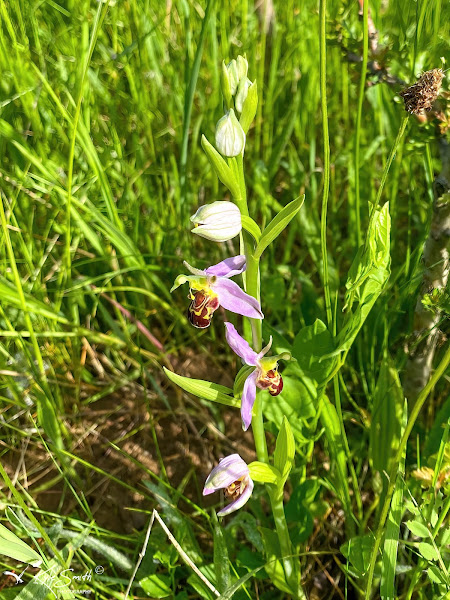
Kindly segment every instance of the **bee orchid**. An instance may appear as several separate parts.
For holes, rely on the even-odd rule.
[[[246,378],[243,389],[241,403],[241,415],[244,432],[250,427],[252,416],[252,410],[256,397],[256,388],[269,391],[272,396],[276,396],[281,393],[283,386],[283,381],[281,376],[278,371],[278,360],[282,359],[286,360],[290,360],[290,354],[286,352],[282,354],[269,357],[265,357],[271,346],[272,342],[272,337],[267,345],[261,352],[256,353],[240,335],[231,323],[225,321],[226,333],[226,338],[230,347],[247,365],[256,367]]]
[[[225,259],[225,260],[204,270],[196,269],[184,261],[186,267],[192,275],[179,275],[174,282],[171,292],[188,281],[190,289],[189,294],[190,303],[187,315],[191,324],[198,328],[203,329],[209,326],[214,312],[220,305],[237,314],[257,319],[263,319],[264,315],[261,310],[260,303],[254,298],[246,293],[234,282],[228,278],[242,273],[245,269],[245,256],[241,255]]]
[[[212,470],[207,479],[204,486],[203,495],[207,495],[223,489],[227,498],[231,498],[232,502],[218,512],[218,516],[224,516],[242,507],[249,499],[253,490],[254,483],[249,474],[249,467],[241,457],[236,453],[220,460],[218,465]]]

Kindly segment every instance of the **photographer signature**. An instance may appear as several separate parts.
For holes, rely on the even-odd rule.
[[[58,566],[56,565],[46,570],[42,570],[34,576],[30,583],[35,583],[39,585],[43,585],[57,598],[57,591],[63,589],[68,589],[71,584],[75,581],[80,582],[88,582],[92,581],[93,573],[100,574],[104,573],[104,568],[100,565],[96,566],[94,570],[90,569],[83,574],[73,575],[74,569],[66,569],[58,572]],[[11,571],[4,571],[3,574],[13,578],[16,585],[24,584],[22,577],[26,569],[19,575]],[[83,589],[76,592],[85,595],[89,595],[91,590]]]

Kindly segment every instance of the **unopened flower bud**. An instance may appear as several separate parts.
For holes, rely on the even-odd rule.
[[[191,231],[202,237],[212,241],[223,242],[230,240],[239,234],[242,228],[240,209],[234,203],[227,201],[217,201],[210,204],[202,206],[196,212],[190,219],[195,227]]]
[[[229,84],[229,88],[232,96],[236,93],[239,82],[239,78],[238,73],[236,60],[234,58],[226,67],[226,72]]]
[[[248,64],[247,60],[243,57],[239,55],[235,61],[235,59],[231,60],[225,68],[228,81],[229,85],[229,89],[232,96],[236,94],[239,84],[241,80],[246,79],[248,70]]]
[[[216,146],[218,150],[223,156],[230,157],[238,156],[244,150],[246,138],[245,133],[235,115],[233,109],[230,109],[218,122],[216,126],[216,132],[215,136]]]
[[[248,78],[245,78],[240,81],[235,99],[235,104],[236,110],[240,113],[242,113],[244,103],[247,97],[248,91],[252,83]]]
[[[242,80],[247,78],[248,68],[248,62],[243,56],[239,55],[237,56],[236,62],[238,78],[238,83]]]

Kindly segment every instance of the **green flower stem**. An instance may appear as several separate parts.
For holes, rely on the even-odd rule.
[[[286,579],[287,582],[298,600],[306,600],[306,597],[300,585],[298,562],[292,555],[292,547],[284,511],[283,498],[283,489],[273,491],[271,488],[269,494],[276,530],[278,536],[280,548]]]
[[[365,593],[365,600],[370,600],[372,593],[372,588],[375,566],[384,532],[385,525],[395,487],[398,465],[411,433],[416,420],[429,394],[435,387],[440,378],[443,376],[450,363],[450,348],[448,348],[438,367],[436,369],[433,375],[421,392],[413,408],[409,419],[393,461],[393,465],[389,477],[389,484],[379,521],[377,530],[369,568],[368,572],[367,585]]]
[[[292,555],[292,547],[284,511],[283,500],[283,489],[275,491],[273,487],[268,485],[270,502],[283,561],[286,579],[296,598],[302,600],[307,599],[299,585],[300,580],[298,562]],[[244,250],[246,256],[245,291],[260,301],[260,282],[259,259],[254,257],[254,243],[253,238],[247,231],[242,231]],[[257,390],[253,411],[252,428],[257,456],[259,461],[269,464],[269,459],[263,419],[262,392]],[[242,154],[236,158],[233,167],[237,166],[240,194],[235,200],[242,214],[249,216]],[[250,319],[252,329],[253,345],[254,351],[260,351],[262,347],[262,320]]]
[[[387,176],[401,140],[403,136],[409,119],[409,115],[405,115],[402,121],[395,141],[392,147],[382,175],[382,177],[375,201],[370,213],[369,223],[366,238],[366,251],[367,249],[370,237],[370,233],[376,213],[376,211],[380,202]]]
[[[355,207],[357,246],[358,249],[361,244],[360,198],[360,175],[359,171],[360,161],[360,147],[361,129],[362,113],[365,90],[368,59],[368,0],[363,0],[363,58],[361,68],[361,72],[357,111],[355,131],[354,152],[355,186]]]
[[[324,288],[326,313],[328,326],[331,331],[332,327],[332,318],[331,299],[329,282],[328,263],[326,231],[327,225],[327,211],[330,183],[330,148],[328,124],[327,102],[326,89],[326,0],[320,0],[319,10],[320,30],[320,82],[323,136],[324,156],[324,160],[323,173],[324,175],[321,220],[321,243],[322,265],[322,277]]]

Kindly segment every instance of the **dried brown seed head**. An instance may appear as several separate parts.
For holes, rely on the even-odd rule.
[[[426,111],[431,110],[433,103],[439,94],[444,74],[443,69],[437,68],[423,73],[417,82],[413,85],[400,92],[405,104],[405,110],[413,114],[419,115]]]

